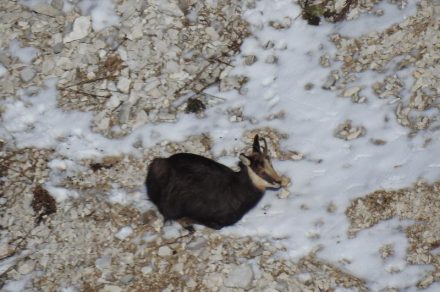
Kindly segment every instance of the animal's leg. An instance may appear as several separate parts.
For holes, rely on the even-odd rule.
[[[187,230],[191,233],[194,233],[195,231],[193,224],[195,224],[195,221],[185,217],[183,218],[176,220],[183,228]]]

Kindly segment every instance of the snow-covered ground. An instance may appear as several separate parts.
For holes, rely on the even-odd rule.
[[[209,133],[213,141],[213,154],[221,161],[231,166],[238,160],[234,157],[221,156],[222,151],[246,147],[241,139],[245,131],[257,128],[270,127],[288,135],[281,143],[281,149],[297,151],[305,156],[302,160],[272,161],[276,170],[292,179],[289,198],[281,199],[276,196],[277,192],[268,191],[259,205],[234,226],[222,229],[220,234],[271,238],[286,247],[286,255],[296,260],[314,250],[319,250],[316,255],[366,280],[370,289],[379,290],[390,285],[394,287],[413,287],[432,266],[409,265],[406,261],[407,238],[402,230],[410,222],[393,219],[359,232],[354,239],[347,236],[349,225],[345,212],[351,200],[379,189],[406,188],[422,178],[430,182],[440,179],[440,136],[438,131],[420,131],[410,138],[408,130],[397,123],[394,112],[395,108],[388,99],[378,99],[370,88],[373,83],[384,78],[392,69],[393,62],[381,73],[356,73],[358,86],[365,87],[363,94],[367,99],[366,103],[353,103],[350,98],[341,98],[333,91],[321,89],[331,71],[342,65],[333,61],[327,69],[319,65],[319,58],[323,53],[334,54],[336,50],[328,35],[336,33],[353,37],[375,31],[380,31],[416,13],[416,2],[412,1],[402,10],[388,3],[380,3],[384,16],[363,15],[355,20],[334,24],[324,23],[319,26],[311,26],[301,19],[299,6],[289,0],[260,0],[255,8],[245,11],[244,17],[251,25],[252,36],[245,40],[231,73],[250,77],[242,96],[235,91],[221,92],[214,86],[205,92],[224,99],[223,103],[207,109],[205,118],[200,120],[193,115],[180,115],[176,123],[149,124],[139,127],[127,137],[111,140],[91,131],[92,113],[62,111],[57,106],[56,79],[47,80],[44,89],[34,95],[30,89],[20,89],[19,98],[11,97],[0,104],[5,108],[0,136],[6,139],[14,139],[18,148],[31,146],[52,148],[65,159],[50,162],[53,172],[46,186],[59,202],[82,194],[57,187],[57,168],[73,172],[80,170],[76,162],[86,158],[96,158],[120,153],[139,155],[142,150],[133,146],[140,140],[144,149],[166,140],[181,141],[190,135]],[[79,7],[91,15],[94,30],[119,23],[111,1],[83,1]],[[348,141],[335,136],[336,129],[348,119],[356,126],[363,126],[366,131],[364,136]],[[28,64],[39,50],[24,47],[17,41],[9,46],[12,53]],[[232,107],[242,107],[244,116],[252,117],[252,121],[231,122],[225,111]],[[409,69],[396,72],[405,82],[402,99],[409,99],[409,89],[413,82]],[[287,29],[277,30],[264,24],[276,19],[290,19],[294,22]],[[378,251],[384,244],[395,244],[394,257],[382,260]],[[143,189],[134,203],[145,211],[152,207]],[[256,55],[257,61],[248,67],[241,61],[247,55]],[[115,186],[114,200],[124,201],[124,191]],[[284,119],[267,119],[282,110]],[[132,229],[128,227],[115,236],[125,237]],[[385,145],[374,145],[372,138],[386,141]],[[262,47],[270,40],[275,44],[270,50]],[[277,62],[264,62],[272,56],[276,56]],[[332,203],[337,208],[329,213],[328,208]],[[33,1],[21,1],[27,5],[33,5]],[[7,73],[0,67],[0,77]],[[312,88],[305,88],[308,83],[314,84]]]

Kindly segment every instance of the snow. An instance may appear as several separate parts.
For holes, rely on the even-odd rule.
[[[211,94],[224,98],[225,102],[207,110],[203,122],[190,115],[180,115],[177,123],[141,126],[126,138],[111,140],[90,131],[92,114],[77,111],[64,112],[56,107],[57,92],[55,79],[48,80],[36,95],[25,89],[20,90],[18,99],[13,97],[2,102],[4,123],[0,129],[0,137],[13,135],[18,147],[53,147],[65,160],[54,160],[49,163],[52,172],[48,190],[60,202],[70,197],[79,197],[76,192],[56,187],[56,181],[63,171],[76,171],[81,168],[74,162],[86,158],[96,159],[105,155],[134,154],[140,152],[132,145],[140,139],[146,148],[165,140],[183,141],[186,136],[209,132],[214,142],[213,153],[218,156],[226,149],[243,148],[244,144],[239,139],[246,130],[261,127],[271,127],[289,135],[288,139],[282,142],[282,149],[293,149],[305,154],[306,159],[299,161],[273,161],[275,169],[292,179],[291,197],[281,200],[276,198],[276,192],[267,192],[259,206],[246,215],[237,225],[223,229],[222,234],[259,236],[275,238],[287,247],[287,255],[296,259],[321,246],[318,256],[367,279],[370,289],[379,290],[391,284],[402,288],[413,285],[432,266],[413,266],[406,263],[405,252],[408,242],[400,227],[409,223],[392,219],[360,232],[354,240],[347,237],[348,222],[344,212],[351,200],[378,189],[407,187],[422,178],[428,181],[440,179],[440,136],[436,132],[421,131],[412,138],[408,138],[409,131],[398,124],[394,117],[393,108],[387,101],[377,99],[369,89],[362,92],[368,99],[367,104],[353,104],[350,99],[336,98],[335,93],[321,89],[329,72],[340,64],[333,64],[331,68],[321,68],[318,63],[323,48],[329,51],[335,50],[328,40],[328,34],[337,32],[353,36],[382,29],[414,13],[416,2],[411,2],[402,12],[389,4],[381,3],[386,15],[380,18],[370,15],[363,16],[352,22],[311,26],[298,17],[300,9],[290,0],[263,0],[257,2],[257,7],[244,15],[254,29],[255,36],[246,40],[242,47],[242,55],[255,54],[258,60],[255,64],[246,67],[237,61],[233,73],[248,75],[250,80],[245,97],[233,92],[221,93],[215,87],[208,90]],[[82,1],[81,9],[91,15],[94,30],[98,30],[118,22],[112,1]],[[367,129],[366,136],[350,141],[334,138],[334,129],[347,119],[351,119],[355,125],[362,125]],[[114,203],[147,205],[145,191],[129,196],[126,191],[115,185],[109,196],[109,201]],[[33,48],[23,48],[19,42],[13,41],[10,45],[11,53],[25,63],[29,63],[40,52]],[[225,113],[230,106],[244,106],[244,114],[256,118],[257,122],[231,123]],[[292,26],[285,30],[275,30],[267,25],[259,31],[260,24],[273,19],[281,19],[286,16],[295,19]],[[379,76],[366,72],[358,74],[358,83],[363,86],[373,84]],[[377,251],[385,244],[395,244],[395,254],[383,261]],[[282,110],[286,112],[285,119],[268,121],[265,117]],[[399,72],[405,80],[405,92],[412,84],[410,71]],[[126,226],[115,235],[122,239],[132,234],[132,227]],[[233,157],[220,157],[219,161],[233,166],[239,160]],[[278,56],[278,64],[267,64],[263,61],[271,54]],[[376,146],[369,142],[370,138],[387,140],[386,145]],[[261,45],[271,39],[276,45],[270,50],[263,49]],[[338,208],[334,213],[327,212],[327,206],[333,202]],[[312,90],[304,90],[304,85],[310,82],[316,84]],[[427,138],[433,139],[429,146],[422,146]],[[171,226],[168,231],[174,235],[177,231]],[[436,291],[438,283],[429,288]],[[266,205],[271,207],[267,210],[261,210]]]
[[[79,2],[79,6],[83,15],[91,16],[92,20],[92,26],[95,31],[98,31],[110,26],[119,24],[119,18],[117,14],[116,14],[114,2],[113,0],[83,0]],[[27,6],[32,7],[38,4],[50,4],[51,0],[19,0],[20,3]],[[66,12],[70,11],[73,7],[69,0],[64,0],[64,4],[63,9]]]
[[[7,69],[2,65],[0,63],[0,77],[1,77],[7,73]]]
[[[9,281],[2,287],[2,291],[9,292],[18,292],[25,291],[26,286],[32,279],[32,275],[30,274],[23,277],[19,280],[15,281]]]
[[[26,64],[30,64],[31,62],[40,52],[38,49],[31,47],[23,47],[21,43],[22,42],[20,42],[16,40],[12,40],[9,46],[9,50],[12,56],[19,58],[21,62],[25,63]]]

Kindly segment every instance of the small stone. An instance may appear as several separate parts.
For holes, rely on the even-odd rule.
[[[35,263],[32,261],[26,261],[18,267],[18,271],[21,275],[25,275],[31,273],[34,269]]]
[[[320,65],[325,68],[327,68],[331,66],[330,61],[330,56],[326,54],[320,57]]]
[[[274,55],[270,55],[266,57],[265,62],[265,63],[270,64],[276,64],[278,61],[278,57]]]
[[[331,213],[335,213],[337,210],[337,206],[332,202],[330,202],[327,206],[326,211],[327,209],[327,212]]]
[[[64,44],[62,42],[58,42],[60,43],[55,44],[52,49],[54,50],[52,51],[56,54],[60,53],[63,49],[64,48]]]
[[[11,61],[7,54],[2,51],[0,51],[0,64],[1,64],[6,67],[8,67],[9,66]]]
[[[434,281],[434,279],[433,275],[429,275],[423,279],[418,283],[418,287],[421,288],[426,288],[431,285]]]
[[[52,6],[57,9],[61,11],[63,10],[64,6],[64,0],[52,0],[51,2],[51,6]]]
[[[117,88],[122,92],[125,93],[129,93],[131,82],[131,80],[125,77],[121,77],[118,82],[117,84]]]
[[[113,285],[107,285],[101,290],[104,292],[119,292],[123,291],[123,289],[117,286]]]
[[[141,271],[143,274],[148,274],[152,272],[153,270],[154,269],[150,266],[146,266],[142,268]]]
[[[226,287],[235,288],[249,289],[251,286],[254,276],[253,270],[250,266],[246,264],[242,264],[242,265],[234,267],[231,271],[228,276],[224,281],[224,284]]]
[[[54,17],[59,16],[63,14],[62,11],[61,11],[57,9],[53,6],[48,4],[41,3],[36,5],[31,8],[34,12],[52,17]]]
[[[111,255],[103,255],[102,257],[97,259],[95,262],[96,267],[100,270],[102,270],[110,268],[112,259]]]
[[[254,64],[257,60],[257,57],[254,55],[248,55],[244,57],[244,64],[246,65],[250,65]]]
[[[36,75],[36,73],[34,69],[30,68],[24,68],[20,73],[20,77],[23,82],[29,82],[34,79],[34,78]]]
[[[281,192],[278,193],[277,196],[279,199],[284,199],[288,197],[289,197],[290,193],[288,190],[284,189],[282,189]]]
[[[73,28],[71,32],[66,35],[63,40],[65,44],[66,43],[81,39],[85,37],[89,34],[91,25],[91,17],[89,16],[81,16],[77,18],[76,18],[73,24]]]
[[[388,142],[382,139],[377,139],[371,138],[370,141],[372,144],[380,146],[380,145],[384,145]]]
[[[133,281],[134,277],[133,275],[129,274],[130,275],[125,275],[121,277],[120,282],[124,284],[125,285],[126,285]]]
[[[116,233],[115,237],[121,240],[123,240],[129,236],[133,233],[133,231],[132,227],[128,226],[126,226],[122,228],[117,232],[119,233]]]
[[[53,70],[55,66],[55,62],[51,59],[46,59],[42,64],[42,73],[46,75],[50,75],[52,70]]]
[[[309,82],[310,83],[306,83],[304,86],[304,89],[308,91],[314,88],[314,84]]]
[[[343,94],[344,97],[351,97],[358,94],[361,89],[360,87],[352,87],[350,88],[345,90]]]
[[[172,250],[167,246],[161,246],[158,251],[158,255],[162,257],[168,256],[172,255]]]

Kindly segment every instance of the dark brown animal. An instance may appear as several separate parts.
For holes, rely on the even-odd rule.
[[[187,153],[176,154],[166,158],[155,158],[149,166],[146,184],[149,198],[158,208],[165,220],[179,220],[187,222],[201,224],[216,229],[236,223],[251,209],[259,202],[267,188],[281,188],[282,179],[273,168],[267,152],[267,142],[262,138],[265,147],[261,150],[258,134],[254,138],[252,155],[240,154],[240,171],[236,172],[225,166],[213,160],[198,155]],[[193,226],[186,226],[190,231]]]

